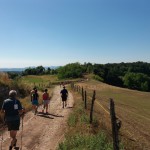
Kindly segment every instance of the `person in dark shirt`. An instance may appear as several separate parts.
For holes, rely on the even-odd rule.
[[[16,146],[17,141],[16,137],[18,129],[19,131],[20,123],[20,115],[23,115],[24,111],[25,112],[19,100],[16,99],[17,93],[15,90],[11,90],[9,93],[9,98],[5,100],[4,101],[2,105],[2,107],[1,112],[4,113],[5,119],[5,123],[7,124],[8,130],[9,131],[10,131],[11,143],[9,147],[9,150],[10,150],[14,147]]]
[[[65,108],[67,106],[67,102],[68,92],[66,88],[65,87],[64,85],[63,88],[60,93],[61,95],[63,105],[63,109],[65,104]]]

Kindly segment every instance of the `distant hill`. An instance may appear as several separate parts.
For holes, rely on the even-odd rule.
[[[0,72],[21,72],[30,67],[25,67],[27,68],[0,68]],[[59,67],[61,66],[48,66],[50,67],[48,68],[55,69]],[[48,67],[47,65],[45,68],[46,70]],[[31,68],[35,68],[33,65]]]
[[[21,72],[25,70],[27,68],[0,68],[0,72]]]

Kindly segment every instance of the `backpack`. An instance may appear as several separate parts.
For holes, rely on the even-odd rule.
[[[49,98],[49,97],[48,93],[44,93],[43,96],[43,100],[48,100]]]

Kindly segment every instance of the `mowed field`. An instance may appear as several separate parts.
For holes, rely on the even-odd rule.
[[[110,118],[109,111],[109,99],[111,98],[114,100],[115,104],[116,114],[118,118],[122,121],[122,125],[120,131],[120,137],[124,144],[128,145],[126,149],[131,149],[148,150],[150,147],[150,97],[150,93],[148,92],[143,92],[116,87],[90,79],[88,81],[81,83],[77,84],[81,86],[83,86],[85,90],[86,88],[87,94],[88,96],[92,96],[93,90],[96,90],[95,115],[96,114],[103,123],[100,125],[105,126],[109,133],[111,132]],[[89,104],[90,102],[90,98],[88,98]]]

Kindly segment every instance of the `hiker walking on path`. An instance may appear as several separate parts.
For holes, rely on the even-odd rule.
[[[48,105],[50,102],[50,98],[52,97],[49,97],[49,93],[47,91],[49,90],[45,89],[43,95],[42,94],[43,98],[43,108],[42,112],[44,113],[44,109],[46,108],[46,114],[48,114]]]
[[[33,99],[33,95],[35,92],[36,88],[35,87],[31,90],[30,94],[31,98],[31,103]]]
[[[39,106],[38,100],[39,96],[37,92],[37,89],[35,89],[33,94],[32,95],[32,100],[31,98],[32,102],[32,108],[34,112],[34,114],[37,114],[38,104]]]
[[[9,98],[5,100],[4,101],[2,107],[1,112],[4,113],[5,119],[6,125],[7,123],[8,131],[10,131],[11,143],[9,147],[9,150],[12,150],[13,147],[16,147],[17,139],[16,140],[17,131],[19,130],[20,124],[20,115],[24,115],[25,110],[23,109],[21,104],[19,100],[16,99],[17,93],[15,90],[11,90],[9,93]]]
[[[66,88],[65,87],[64,85],[63,88],[60,93],[61,95],[63,106],[62,108],[64,108],[64,105],[66,107],[67,106],[67,102],[68,92]]]

